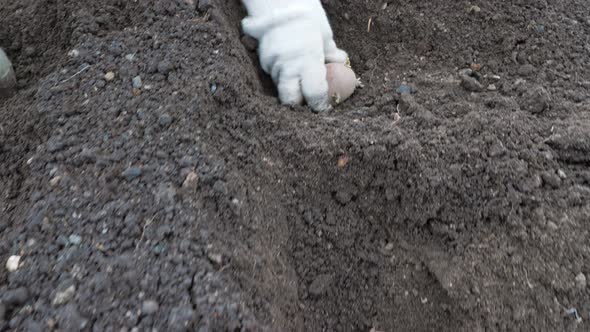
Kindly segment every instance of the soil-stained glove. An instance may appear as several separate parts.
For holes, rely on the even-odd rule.
[[[325,63],[347,63],[348,59],[347,53],[337,47],[333,39],[333,33],[325,12],[319,0],[242,0],[249,15],[241,21],[244,33],[258,40],[258,53],[261,66],[264,71],[271,76],[277,88],[281,103],[290,105],[301,104],[304,99],[315,112],[323,112],[331,109]]]

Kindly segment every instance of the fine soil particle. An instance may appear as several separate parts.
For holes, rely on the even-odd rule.
[[[318,115],[303,106],[291,108],[279,105],[271,80],[259,70],[254,41],[242,35],[239,23],[246,13],[237,0],[165,0],[140,1],[4,0],[0,8],[0,45],[13,61],[18,83],[17,94],[0,101],[0,330],[119,331],[241,330],[246,331],[568,331],[588,329],[590,293],[585,277],[590,273],[590,44],[590,18],[585,0],[545,1],[397,2],[323,1],[338,44],[350,53],[353,67],[366,86],[330,113]],[[21,256],[17,270],[8,272],[4,265],[13,254]]]

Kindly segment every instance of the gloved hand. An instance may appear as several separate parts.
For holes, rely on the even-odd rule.
[[[0,47],[0,98],[9,97],[13,93],[16,86],[16,79],[14,71],[12,65],[10,61],[2,49]]]
[[[333,33],[324,10],[319,0],[242,0],[249,15],[241,21],[244,33],[258,40],[258,53],[261,66],[264,71],[271,76],[277,88],[281,103],[293,105],[302,103],[304,99],[315,112],[323,112],[331,109],[325,63],[330,62],[345,63],[349,60],[347,53],[337,47],[333,39]]]

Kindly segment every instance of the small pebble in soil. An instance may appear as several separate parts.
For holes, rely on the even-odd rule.
[[[164,253],[167,249],[167,245],[162,243],[158,243],[160,244],[155,245],[152,250],[156,255],[160,255]]]
[[[20,263],[21,256],[17,255],[13,255],[9,257],[6,263],[6,267],[9,272],[13,272],[17,270],[19,266],[19,261]]]
[[[125,179],[129,181],[134,179],[138,177],[142,174],[142,172],[141,168],[137,167],[129,167],[120,174],[125,178]]]
[[[501,80],[501,76],[497,75],[491,75],[487,76],[487,78],[494,81],[498,81]]]
[[[579,273],[575,278],[575,282],[578,289],[583,290],[587,287],[587,281],[586,277],[583,273]]]
[[[115,73],[111,71],[107,72],[104,76],[104,78],[108,83],[108,81],[112,81],[115,77]]]
[[[470,13],[479,13],[481,12],[481,8],[480,7],[476,5],[473,5],[469,7],[467,11]]]
[[[58,185],[62,177],[58,175],[59,176],[56,176],[49,181],[50,186],[54,187]]]
[[[54,306],[58,306],[68,302],[75,295],[76,289],[74,285],[71,285],[71,286],[64,290],[56,293],[52,303]]]
[[[138,89],[140,89],[142,86],[142,80],[140,76],[137,76],[133,78],[132,81],[133,88]]]
[[[221,265],[223,259],[221,254],[212,253],[208,253],[208,259],[213,263],[217,265]]]
[[[210,88],[211,92],[212,93],[214,94],[217,90],[217,86],[214,82],[214,84],[211,84]]]
[[[158,122],[160,126],[165,127],[169,126],[172,122],[172,117],[170,114],[166,113],[162,114],[161,114],[158,119]]]
[[[79,245],[82,241],[82,237],[76,234],[73,234],[68,237],[68,242],[73,245]]]
[[[183,182],[182,187],[190,189],[193,189],[197,187],[198,181],[198,175],[193,171],[192,171],[188,173],[184,181]]]
[[[145,315],[151,315],[156,313],[159,309],[159,305],[156,301],[152,300],[147,300],[142,303],[142,305],[141,312]]]

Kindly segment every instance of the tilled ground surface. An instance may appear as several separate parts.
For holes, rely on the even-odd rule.
[[[324,1],[339,44],[351,54],[353,67],[367,86],[331,113],[318,115],[303,107],[280,107],[268,78],[260,74],[252,42],[240,34],[239,21],[245,14],[238,0],[141,0],[137,1],[3,0],[0,9],[0,44],[13,59],[19,81],[18,94],[0,102],[0,329],[23,331],[237,331],[589,331],[590,293],[585,276],[590,277],[590,20],[586,0],[449,1]],[[3,265],[11,255],[22,256],[17,271],[9,272]]]

